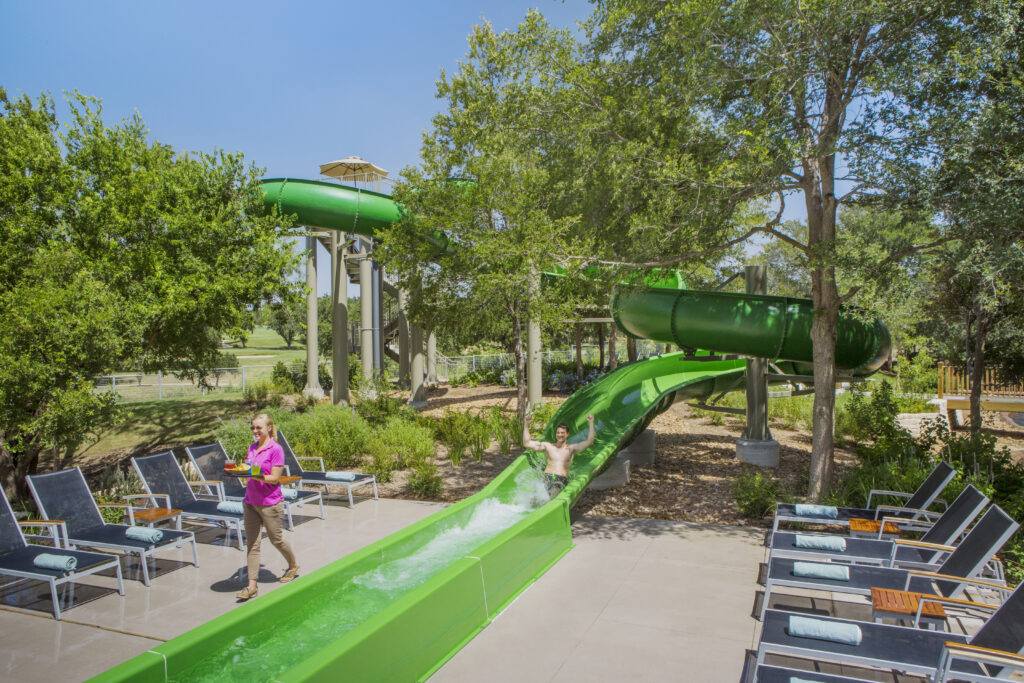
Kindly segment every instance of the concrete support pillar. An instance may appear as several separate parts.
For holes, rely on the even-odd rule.
[[[774,467],[778,466],[780,446],[778,442],[773,439],[768,425],[767,408],[767,384],[765,375],[768,359],[762,358],[751,358],[746,361],[746,408],[747,426],[743,436],[737,442],[737,457],[742,461],[761,466]],[[762,265],[746,266],[745,272],[747,293],[756,294],[767,294],[766,266]]]
[[[436,336],[435,331],[431,330],[427,332],[426,349],[427,375],[426,381],[429,386],[438,384],[437,371],[437,351]]]
[[[383,338],[383,271],[378,261],[374,260],[371,263],[373,302],[372,317],[373,329],[372,333],[373,347],[373,368],[376,375],[382,374],[384,367]]]
[[[410,396],[407,402],[411,407],[418,408],[425,407],[427,403],[426,398],[426,391],[424,382],[425,370],[424,337],[422,329],[414,325],[410,325],[410,336],[411,357],[410,366]]]
[[[313,236],[307,236],[306,241],[307,250],[306,259],[306,283],[309,290],[307,297],[307,344],[306,365],[307,375],[306,384],[303,390],[304,395],[313,396],[319,399],[323,397],[323,391],[318,378],[318,313],[317,290],[317,239]]]
[[[348,336],[349,332],[347,295],[348,281],[345,260],[348,255],[344,233],[332,231],[330,235],[330,242],[332,277],[332,370],[333,380],[332,401],[334,405],[347,405],[350,399],[349,393]]]
[[[372,280],[372,265],[370,252],[369,241],[365,239],[361,241],[359,262],[361,327],[360,334],[360,355],[362,379],[367,382],[373,379],[373,312],[374,306]]]
[[[543,399],[542,394],[542,353],[540,324],[535,320],[530,320],[527,324],[527,392],[528,406],[533,407],[541,404]]]
[[[404,290],[399,290],[398,295],[398,307],[399,307],[398,318],[399,376],[399,381],[402,386],[410,386],[410,333],[409,324],[406,316],[407,304],[407,296]]]

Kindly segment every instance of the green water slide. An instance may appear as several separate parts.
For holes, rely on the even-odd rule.
[[[745,360],[693,360],[678,352],[627,364],[573,394],[559,409],[541,437],[553,441],[554,424],[567,423],[574,442],[585,437],[587,412],[595,415],[597,434],[594,445],[575,458],[568,487],[548,502],[538,499],[537,453],[525,452],[479,493],[119,665],[94,679],[98,681],[332,681],[342,678],[361,681],[423,681],[497,616],[515,597],[572,547],[569,510],[594,475],[677,398],[704,399],[733,387],[745,371]],[[646,288],[622,292],[612,301],[615,318],[627,333],[661,341],[731,353],[763,355],[799,363],[810,362],[810,303],[804,300]],[[368,235],[400,214],[387,196],[323,182],[266,180],[267,203],[284,213],[296,213],[301,224]],[[843,318],[838,351],[842,369],[864,373],[874,370],[887,350],[887,335],[881,325]],[[247,653],[269,653],[269,659],[246,660]]]

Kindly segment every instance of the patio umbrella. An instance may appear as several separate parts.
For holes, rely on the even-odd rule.
[[[320,173],[324,175],[344,180],[379,180],[389,175],[387,171],[357,156],[350,156],[343,159],[333,161],[320,165]]]

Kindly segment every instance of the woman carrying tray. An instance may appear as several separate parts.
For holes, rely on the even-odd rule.
[[[243,499],[245,532],[247,547],[248,586],[235,596],[245,601],[258,595],[257,579],[260,566],[260,548],[262,529],[266,529],[270,542],[283,556],[289,565],[280,582],[289,582],[297,577],[299,568],[291,547],[283,538],[282,525],[284,510],[280,479],[284,471],[284,452],[276,440],[276,430],[272,419],[266,414],[258,414],[251,422],[254,443],[249,446],[246,461],[253,473],[247,480],[246,491]]]

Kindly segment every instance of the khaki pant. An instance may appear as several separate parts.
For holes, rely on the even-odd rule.
[[[259,506],[246,503],[244,507],[244,520],[247,549],[247,564],[249,580],[257,580],[260,564],[260,551],[262,528],[267,531],[268,538],[273,546],[284,556],[290,567],[295,565],[295,557],[289,544],[283,539],[282,524],[284,509],[283,501],[270,506]]]

